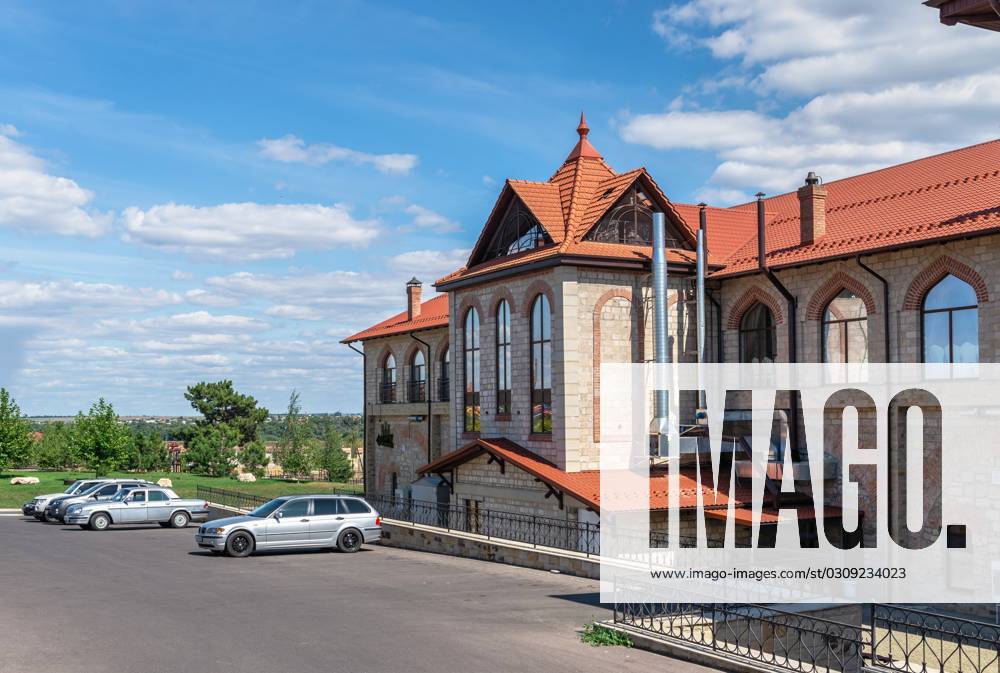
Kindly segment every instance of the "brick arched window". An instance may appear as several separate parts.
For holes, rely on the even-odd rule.
[[[979,336],[978,299],[976,289],[969,283],[949,273],[936,283],[924,296],[921,307],[922,329],[922,361],[929,363],[977,363],[979,359]]]
[[[773,313],[767,305],[758,301],[751,305],[742,315],[739,325],[739,346],[740,362],[748,363],[755,362],[772,362],[777,358],[776,345],[777,341],[776,326]]]
[[[409,402],[423,402],[427,400],[427,371],[426,360],[423,351],[418,348],[413,352],[409,365]]]
[[[480,326],[479,315],[475,308],[470,308],[466,314],[464,324],[464,356],[463,360],[464,372],[464,431],[469,432],[479,432],[480,426],[481,405],[480,400]]]
[[[823,349],[822,347],[823,362],[834,363],[868,363],[868,314],[866,302],[851,290],[843,289],[826,305],[823,314],[822,327]]]
[[[381,403],[394,403],[396,400],[396,394],[397,374],[395,357],[390,351],[383,360],[381,371],[380,384],[380,393],[379,398]]]
[[[532,434],[550,434],[552,430],[552,374],[551,370],[552,320],[550,303],[545,294],[539,294],[534,300],[531,311],[531,398],[532,408],[531,419],[532,423],[531,430]]]
[[[511,379],[512,369],[511,346],[511,317],[510,306],[506,299],[502,299],[497,306],[496,313],[496,355],[495,359],[496,373],[496,413],[502,416],[511,415]]]

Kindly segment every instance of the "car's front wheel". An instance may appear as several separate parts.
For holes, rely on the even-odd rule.
[[[175,512],[170,519],[169,525],[174,528],[184,528],[188,525],[190,518],[186,512]]]
[[[101,531],[106,530],[111,524],[111,519],[107,514],[99,513],[92,516],[89,526],[92,530]]]
[[[357,551],[361,548],[363,540],[362,535],[357,529],[351,528],[347,528],[338,536],[337,546],[340,551],[347,553],[352,553]]]
[[[227,539],[226,546],[226,552],[229,556],[241,558],[246,557],[253,553],[255,545],[253,538],[249,533],[243,532],[236,532]]]

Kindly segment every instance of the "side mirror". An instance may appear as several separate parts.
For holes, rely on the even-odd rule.
[[[274,516],[275,520],[281,522],[279,521],[283,518],[283,514],[281,511],[277,511]]]

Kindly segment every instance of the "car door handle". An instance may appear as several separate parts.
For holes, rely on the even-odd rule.
[[[339,516],[334,520],[343,520],[344,518],[343,516]]]
[[[307,518],[303,518],[305,519],[301,519],[300,522],[309,522],[309,519]]]

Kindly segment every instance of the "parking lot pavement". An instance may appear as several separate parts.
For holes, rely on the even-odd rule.
[[[218,558],[194,546],[194,527],[178,530],[149,527],[114,528],[101,533],[18,518],[0,518],[0,643],[0,669],[6,673],[84,672],[140,669],[147,673],[187,671],[322,671],[326,673],[540,671],[633,671],[704,672],[710,670],[641,651],[622,648],[594,648],[579,642],[576,630],[592,619],[609,613],[596,603],[597,582],[473,560],[373,546],[352,555],[329,552],[272,553],[244,559]]]

